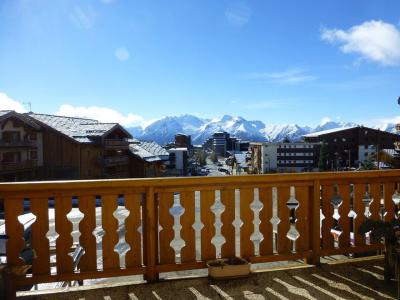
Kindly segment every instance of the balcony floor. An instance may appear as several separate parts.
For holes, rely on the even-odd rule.
[[[213,281],[203,277],[177,280],[170,280],[152,284],[113,284],[85,287],[72,287],[62,291],[58,290],[46,295],[43,290],[40,294],[34,292],[26,293],[22,292],[18,293],[19,299],[108,299],[203,299],[249,299],[253,300],[272,299],[397,299],[397,285],[395,281],[386,284],[383,279],[383,257],[372,257],[374,258],[358,259],[328,263],[324,263],[319,267],[312,266],[282,267],[262,272],[258,271],[247,278],[233,280]]]

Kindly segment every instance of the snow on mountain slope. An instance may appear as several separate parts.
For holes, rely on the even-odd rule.
[[[308,126],[300,126],[296,124],[271,125],[267,126],[261,121],[250,121],[238,116],[225,115],[220,118],[206,119],[187,114],[187,115],[165,117],[154,122],[144,128],[140,127],[127,128],[136,139],[143,140],[153,140],[162,145],[174,141],[175,134],[180,133],[191,135],[193,144],[201,144],[214,133],[220,131],[225,131],[238,138],[243,140],[263,142],[265,141],[278,142],[287,138],[292,141],[297,141],[301,140],[302,136],[309,133],[338,128],[343,128],[357,126],[355,123],[337,122],[329,121],[312,128]],[[389,123],[375,126],[375,128],[395,133],[395,125]]]

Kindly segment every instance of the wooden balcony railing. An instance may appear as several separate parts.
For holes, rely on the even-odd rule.
[[[37,283],[142,274],[150,281],[157,280],[159,272],[204,268],[207,260],[236,255],[249,259],[252,263],[304,259],[311,263],[318,262],[320,256],[382,250],[382,244],[373,243],[366,235],[358,234],[357,229],[366,217],[390,220],[395,217],[395,206],[392,198],[398,188],[400,171],[391,171],[285,174],[243,176],[140,179],[25,183],[0,183],[0,197],[4,202],[7,243],[7,263],[12,266],[25,264],[20,254],[24,247],[24,229],[18,218],[29,203],[30,212],[37,217],[31,228],[31,246],[35,253],[30,274],[16,277],[17,285],[23,285]],[[71,256],[72,246],[78,242],[85,252],[80,261],[78,269],[74,269]],[[70,235],[74,230],[79,230],[81,235]],[[122,253],[115,252],[117,248],[129,250]],[[77,216],[71,217],[74,211],[78,212]]]
[[[114,155],[116,156],[111,156],[103,157],[102,160],[105,166],[110,166],[114,165],[127,164],[129,163],[129,156],[127,155]]]
[[[32,148],[33,147],[37,147],[37,141],[31,140],[18,140],[12,141],[4,140],[0,140],[0,147],[3,148],[15,148],[24,147],[28,147]]]
[[[24,160],[26,161],[16,162],[0,162],[0,171],[17,171],[34,168],[35,167],[37,166],[37,161],[35,160]]]
[[[104,142],[105,147],[108,148],[128,148],[129,146],[129,141],[125,139],[105,139]]]

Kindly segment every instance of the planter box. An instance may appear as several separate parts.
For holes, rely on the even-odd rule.
[[[208,270],[210,278],[217,279],[229,279],[245,277],[250,274],[250,263],[245,260],[241,258],[234,258],[232,259],[220,259],[209,261],[207,263]]]

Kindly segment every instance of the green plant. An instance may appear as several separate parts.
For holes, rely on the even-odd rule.
[[[391,221],[374,220],[370,219],[366,219],[360,226],[358,230],[359,234],[364,234],[370,232],[370,238],[374,241],[381,241],[385,240],[385,243],[395,244],[398,240],[400,236],[400,220],[394,219]]]
[[[327,143],[323,142],[320,149],[320,154],[318,163],[318,167],[320,171],[325,171],[329,170],[329,165],[328,167],[329,161],[329,155]]]

